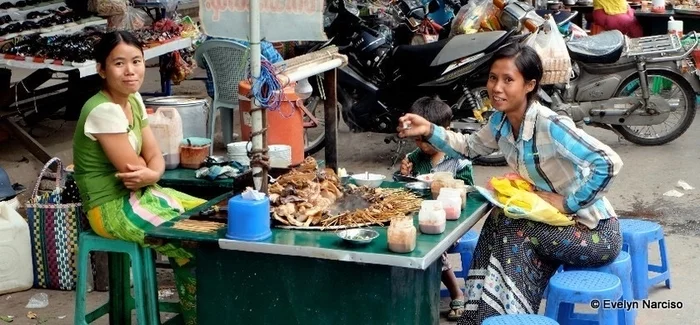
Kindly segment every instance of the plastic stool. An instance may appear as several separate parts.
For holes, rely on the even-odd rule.
[[[515,314],[513,315],[505,315],[493,316],[485,319],[482,323],[482,325],[560,325],[557,321],[547,317],[539,315],[527,314]]]
[[[174,317],[162,324],[167,325],[183,324],[184,320],[181,314],[181,307],[179,302],[169,302],[159,301],[158,296],[158,292],[157,275],[155,267],[155,257],[152,249],[142,247],[142,253],[146,277],[145,282],[147,286],[146,294],[147,310],[150,311],[155,311],[150,314],[151,320],[151,324],[160,324],[160,312],[177,314]]]
[[[590,306],[592,300],[598,300],[601,304],[605,301],[619,301],[623,293],[620,279],[612,274],[593,271],[567,271],[553,275],[549,283],[549,293],[546,302],[545,316],[552,318],[563,324],[591,324],[591,320],[597,321],[600,325],[618,325],[618,313],[616,309],[599,307],[597,311],[597,317],[591,319],[585,314],[573,314],[568,312],[573,310],[572,305],[578,303]]]
[[[582,270],[595,271],[613,274],[617,276],[621,281],[623,293],[622,297],[624,301],[634,302],[634,300],[631,275],[632,277],[632,262],[629,254],[623,251],[622,251],[612,263],[607,265],[595,268],[584,268],[569,266],[565,266],[565,271]],[[632,308],[628,311],[621,309],[618,310],[618,318],[619,324],[634,325],[636,320],[637,310]],[[573,313],[573,309],[568,312]]]
[[[663,229],[658,223],[647,221],[631,219],[619,219],[621,232],[623,237],[623,250],[629,253],[632,261],[632,282],[634,298],[638,300],[648,299],[648,289],[652,286],[664,281],[667,288],[671,288],[670,270]],[[658,242],[660,253],[661,265],[650,265],[648,259],[648,245],[653,242]],[[648,275],[649,270],[660,274],[650,279]]]
[[[547,296],[549,291],[549,286],[546,286],[543,295],[543,299],[546,299]],[[564,265],[560,265],[558,269],[555,272],[555,274],[559,273],[564,271]]]
[[[460,238],[456,245],[452,246],[447,252],[449,254],[460,254],[462,269],[461,271],[454,271],[456,277],[466,280],[475,248],[478,241],[479,234],[480,233],[474,230],[470,230]],[[450,295],[448,289],[441,289],[441,297],[449,297]]]
[[[142,247],[135,243],[104,238],[99,236],[92,232],[84,232],[80,234],[78,253],[78,277],[75,306],[74,323],[83,325],[91,323],[109,313],[109,324],[131,324],[131,310],[136,309],[137,324],[160,324],[159,311],[179,313],[179,306],[175,303],[158,303],[157,285],[153,255],[150,249]],[[89,253],[96,251],[109,252],[109,302],[86,314],[86,302],[87,272],[89,272]],[[133,274],[134,298],[130,294],[130,265]],[[182,317],[178,315],[166,323],[171,324],[182,323]]]

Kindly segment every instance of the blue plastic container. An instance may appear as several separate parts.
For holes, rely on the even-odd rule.
[[[271,237],[270,222],[270,202],[267,196],[262,200],[244,200],[240,194],[231,198],[228,202],[228,228],[226,237],[233,240],[250,241],[260,241]]]

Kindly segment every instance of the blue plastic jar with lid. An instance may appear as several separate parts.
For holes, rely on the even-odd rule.
[[[270,204],[269,199],[266,195],[263,200],[246,200],[239,194],[228,200],[228,228],[226,237],[233,240],[250,241],[259,241],[267,239],[271,236],[270,221]]]

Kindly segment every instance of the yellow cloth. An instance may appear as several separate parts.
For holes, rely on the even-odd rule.
[[[573,219],[557,210],[557,209],[534,193],[534,189],[530,183],[518,177],[508,175],[504,177],[494,177],[489,181],[490,187],[494,190],[496,198],[499,202],[505,205],[504,212],[507,217],[515,219],[521,219],[523,218],[555,226],[567,226],[575,224]]]
[[[603,9],[606,14],[611,15],[623,14],[628,12],[628,4],[626,0],[594,0],[593,3],[594,10]]]

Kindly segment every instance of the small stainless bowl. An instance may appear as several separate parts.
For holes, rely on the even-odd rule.
[[[424,195],[429,194],[431,190],[430,186],[431,185],[427,183],[422,181],[407,183],[405,187],[405,188],[416,194],[420,195]]]
[[[421,181],[419,181],[417,182],[406,183],[405,187],[410,190],[430,190],[430,185],[425,182]]]
[[[337,232],[337,236],[347,242],[355,244],[367,244],[379,236],[379,234],[377,231],[370,229],[348,229]]]

